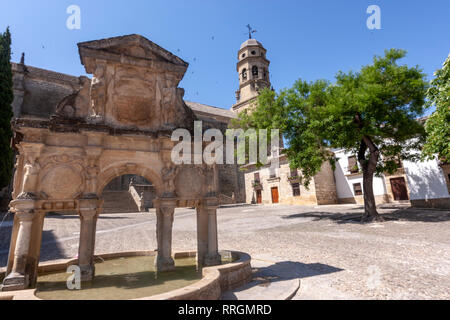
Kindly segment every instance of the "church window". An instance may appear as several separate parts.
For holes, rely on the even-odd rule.
[[[242,76],[243,80],[246,80],[247,78],[247,70],[245,67],[242,71]]]
[[[252,69],[252,73],[253,77],[258,77],[258,68],[257,66],[253,66]]]
[[[246,54],[244,52],[241,57],[244,58],[245,58]]]
[[[252,51],[251,53],[252,55],[256,55],[256,51]]]

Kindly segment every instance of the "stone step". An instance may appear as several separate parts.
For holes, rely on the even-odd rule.
[[[139,209],[134,200],[128,191],[104,191],[103,194],[104,203],[103,208],[103,213],[126,213],[139,212]]]
[[[291,267],[291,263],[271,261],[252,259],[253,276],[253,280],[249,283],[243,286],[227,292],[223,293],[221,299],[224,300],[291,300],[297,293],[300,287],[300,277]]]

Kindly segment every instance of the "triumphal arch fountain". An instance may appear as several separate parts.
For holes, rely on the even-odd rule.
[[[176,56],[141,36],[131,35],[81,43],[78,45],[81,62],[92,79],[81,77],[82,84],[80,90],[60,101],[53,116],[47,120],[30,117],[21,117],[13,121],[15,136],[13,143],[18,150],[13,196],[10,206],[15,215],[7,271],[2,290],[20,290],[33,286],[36,282],[44,217],[47,212],[76,212],[80,218],[80,231],[78,264],[81,270],[82,281],[94,278],[94,250],[97,218],[102,211],[102,190],[112,179],[125,174],[139,175],[152,182],[158,196],[154,202],[157,218],[157,257],[155,261],[158,271],[174,269],[171,246],[174,211],[176,207],[196,206],[197,210],[197,259],[199,264],[208,266],[219,264],[216,211],[218,206],[218,170],[216,165],[175,165],[171,160],[171,152],[175,142],[170,139],[174,128],[184,128],[192,132],[195,116],[183,101],[184,90],[177,87],[186,72],[188,64]]]

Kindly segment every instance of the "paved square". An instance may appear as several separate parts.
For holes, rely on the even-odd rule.
[[[253,206],[247,205],[222,208],[218,211],[219,250],[234,250],[248,252],[252,257],[254,266],[264,268],[266,273],[283,271],[283,277],[301,278],[301,288],[293,299],[450,299],[450,211],[417,209],[391,204],[380,208],[387,222],[366,225],[358,223],[363,207],[355,205],[323,206],[318,207],[273,205],[269,206]],[[146,213],[118,214],[101,215],[98,224],[96,242],[96,254],[119,251],[156,249],[155,212]],[[75,257],[78,249],[79,218],[75,216],[65,217],[50,215],[45,219],[41,261]],[[173,251],[196,250],[196,221],[195,210],[177,208],[174,221],[173,242]],[[6,266],[11,223],[6,220],[0,228],[0,267]]]

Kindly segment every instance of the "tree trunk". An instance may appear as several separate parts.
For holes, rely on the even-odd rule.
[[[376,168],[377,163],[379,158],[379,152],[378,148],[374,145],[370,138],[365,136],[361,142],[359,151],[358,156],[358,160],[362,168],[363,172],[363,185],[364,207],[364,212],[362,218],[362,222],[384,221],[377,211],[375,199],[373,189],[373,178]],[[369,159],[366,159],[365,154],[368,147],[369,149]]]

